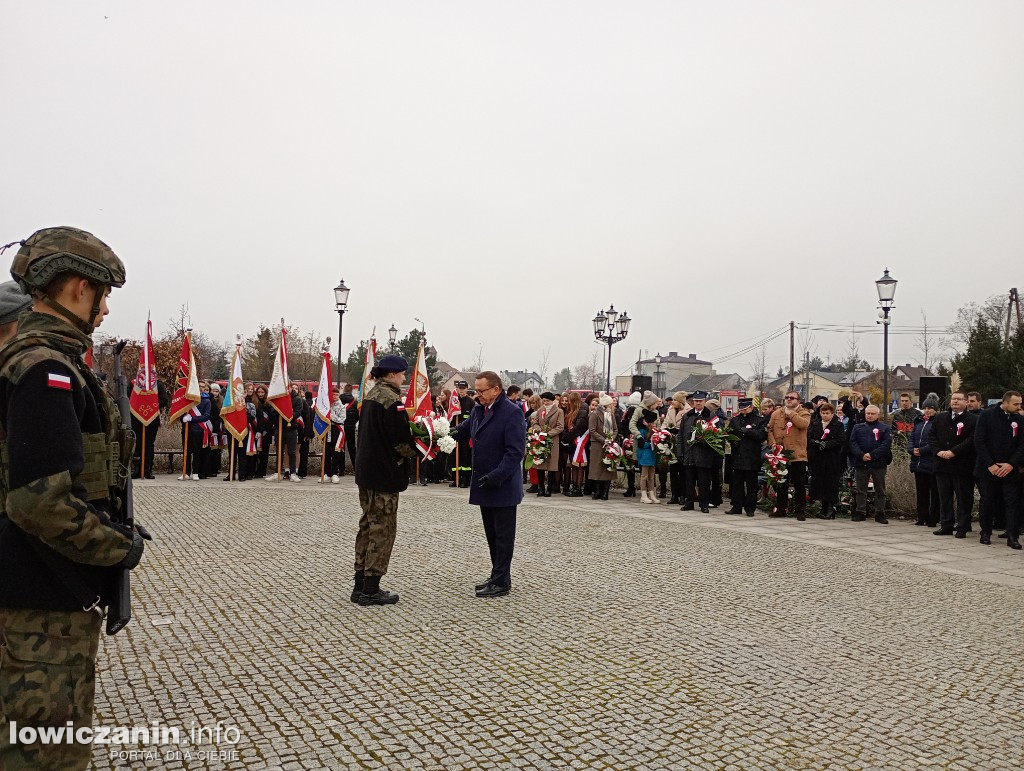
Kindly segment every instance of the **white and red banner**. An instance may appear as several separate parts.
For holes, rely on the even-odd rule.
[[[428,418],[432,412],[432,402],[430,392],[430,385],[428,377],[423,344],[420,343],[412,378],[406,397],[405,406],[412,420],[421,417]]]
[[[461,416],[461,404],[460,399],[456,391],[453,390],[450,397],[447,407],[448,411],[448,419],[454,426],[456,416]]]
[[[291,394],[289,388],[288,359],[286,336],[286,331],[282,320],[279,345],[275,358],[275,362],[272,377],[268,389],[267,400],[285,421],[291,421],[293,417]]]
[[[152,322],[148,319],[147,324],[146,340],[140,352],[138,371],[133,383],[133,389],[129,399],[131,413],[136,417],[143,426],[149,426],[159,415],[159,405],[157,389],[157,381],[152,333]]]
[[[238,341],[232,360],[229,381],[226,388],[223,402],[220,413],[224,427],[237,441],[241,442],[248,432],[248,414],[245,400],[244,385],[241,364],[241,343]]]
[[[364,364],[364,368],[360,384],[357,402],[360,408],[363,400],[369,391],[372,380],[371,375],[371,371],[376,365],[377,344],[374,336],[372,334],[366,350]]]
[[[576,444],[572,459],[573,464],[587,464],[587,448],[589,440],[590,432],[588,429],[582,436],[578,437],[575,441]]]
[[[323,361],[318,389],[314,405],[313,428],[317,437],[323,441],[331,426],[330,414],[332,402],[332,375],[330,354],[326,350],[322,354]]]
[[[175,390],[172,396],[170,411],[170,421],[178,419],[190,411],[194,405],[199,403],[201,396],[198,383],[198,379],[191,342],[191,329],[185,335],[177,369],[175,384]]]

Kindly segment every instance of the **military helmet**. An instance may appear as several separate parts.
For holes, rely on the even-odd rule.
[[[63,226],[40,229],[24,241],[12,264],[11,275],[21,286],[26,293],[42,292],[54,278],[63,273],[73,273],[101,285],[120,287],[126,282],[125,266],[108,245],[90,233],[76,228]]]

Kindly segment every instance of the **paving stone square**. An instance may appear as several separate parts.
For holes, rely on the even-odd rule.
[[[96,748],[97,767],[304,769],[339,768],[440,768],[1005,769],[1024,767],[1022,641],[1024,557],[1005,548],[931,536],[910,525],[777,520],[694,513],[629,501],[529,497],[520,508],[512,594],[501,599],[475,599],[472,585],[488,576],[489,564],[478,510],[466,504],[466,491],[413,487],[401,497],[397,543],[385,587],[402,595],[396,606],[363,608],[349,602],[353,543],[359,512],[355,488],[349,476],[340,484],[149,480],[136,486],[137,512],[157,538],[134,578],[134,620],[127,630],[100,645],[96,724],[237,727],[240,741],[181,746],[193,757],[117,760]],[[198,757],[211,750],[230,751],[230,757]],[[960,551],[957,559],[943,562],[935,555]]]

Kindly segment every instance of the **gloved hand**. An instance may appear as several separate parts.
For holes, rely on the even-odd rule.
[[[145,540],[151,541],[153,540],[152,536],[146,528],[141,524],[135,521],[134,526],[135,531]]]
[[[478,480],[478,486],[482,489],[492,489],[497,487],[498,485],[490,479],[488,475],[482,475]]]
[[[187,414],[182,417],[182,422],[184,423],[191,422],[192,418],[192,416],[188,414]]]

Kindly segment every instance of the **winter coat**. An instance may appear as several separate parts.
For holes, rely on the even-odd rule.
[[[533,415],[534,425],[538,431],[547,433],[551,441],[551,454],[545,462],[533,467],[540,471],[559,471],[560,435],[564,429],[564,411],[553,403],[548,409],[543,407]]]
[[[834,415],[827,425],[819,421],[811,426],[808,433],[808,465],[811,473],[810,490],[810,499],[831,503],[837,502],[840,479],[842,475],[843,467],[842,456],[846,446],[846,435],[841,421]]]
[[[932,426],[928,439],[934,458],[934,474],[951,474],[968,477],[973,475],[975,460],[975,432],[978,419],[976,415],[966,411],[960,413],[954,422],[951,410],[935,414],[931,421]],[[938,457],[940,451],[951,451],[954,456],[951,460]]]
[[[892,461],[891,445],[892,441],[892,433],[890,427],[879,419],[872,423],[866,422],[857,424],[852,431],[849,443],[851,456],[854,467],[859,468],[881,469],[887,467]],[[870,460],[864,461],[863,456],[870,453]]]
[[[926,418],[923,414],[915,420],[913,429],[908,437],[908,451],[910,455],[910,469],[912,473],[933,474],[935,465],[934,451],[930,443],[930,434],[932,433],[934,420]],[[919,451],[918,455],[913,454],[915,449]]]
[[[755,471],[761,468],[762,462],[762,456],[761,449],[767,437],[767,427],[768,419],[755,412],[748,414],[737,414],[729,422],[730,428],[733,433],[740,437],[738,442],[733,443],[731,455],[732,459],[731,464],[733,470],[748,471]]]
[[[410,461],[415,454],[409,420],[399,389],[388,381],[379,380],[364,398],[360,419],[360,429],[357,450],[356,483],[359,488],[388,493],[399,493],[407,489],[410,472]]]
[[[452,428],[452,436],[457,440],[471,439],[473,449],[469,504],[490,507],[510,507],[518,505],[523,500],[522,465],[526,452],[526,423],[524,414],[520,408],[508,400],[503,391],[490,406],[476,405],[467,420]],[[558,448],[555,440],[552,448]]]
[[[616,435],[614,415],[607,413],[605,409],[601,407],[595,407],[589,415],[588,426],[590,432],[589,443],[589,480],[594,481],[609,481],[615,478],[615,473],[604,464],[603,460],[604,446],[607,441],[616,439]],[[605,424],[605,417],[606,413],[610,418],[611,431],[606,431]]]
[[[690,439],[694,432],[698,421],[709,421],[713,417],[706,406],[699,412],[692,410],[684,416],[680,432],[677,438],[677,456],[682,458],[683,465],[701,468],[713,468],[718,453],[703,441],[698,441],[691,444]]]
[[[568,436],[569,441],[567,445],[563,445],[568,453],[568,462],[571,464],[577,448],[577,442],[586,434],[589,429],[589,417],[587,408],[583,406],[576,416],[571,427],[568,427],[562,436]],[[588,445],[589,439],[584,441],[584,445]],[[585,450],[590,449],[585,446]]]
[[[204,429],[202,423],[210,421],[212,407],[210,398],[208,397],[200,400],[195,406],[198,410],[200,414],[197,416],[190,412],[186,414],[191,415],[191,420],[184,424],[188,427],[191,443],[194,437],[203,435]]]
[[[768,444],[773,445],[780,445],[793,453],[793,462],[806,462],[808,458],[807,451],[807,433],[810,423],[810,411],[801,406],[794,409],[793,413],[787,417],[785,409],[780,407],[773,411],[768,426]]]
[[[652,467],[657,465],[657,455],[649,438],[652,431],[651,427],[641,427],[639,430],[639,435],[636,440],[637,454],[637,464],[641,467]]]
[[[989,467],[997,463],[1009,463],[1015,467],[1014,474],[1024,463],[1024,415],[1006,413],[999,403],[983,410],[978,418],[975,434],[975,448],[976,452],[975,475],[980,478],[984,474],[990,474]]]

